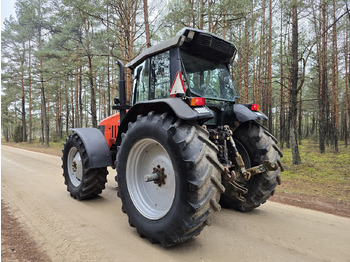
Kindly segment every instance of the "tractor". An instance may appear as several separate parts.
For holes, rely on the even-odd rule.
[[[124,67],[123,63],[118,60],[119,72],[119,98],[115,98],[113,108],[117,113],[101,121],[98,128],[75,128],[64,144],[62,162],[64,180],[71,197],[80,200],[92,198],[102,193],[107,181],[107,166],[117,170],[116,180],[118,193],[122,203],[122,211],[127,214],[130,226],[135,227],[139,235],[154,243],[159,243],[165,247],[176,245],[200,234],[203,228],[212,222],[213,214],[222,207],[231,208],[244,212],[253,210],[265,202],[274,194],[276,186],[281,183],[281,174],[283,167],[281,161],[282,153],[277,146],[277,139],[260,123],[267,120],[266,115],[260,111],[257,104],[237,104],[239,96],[230,75],[230,64],[237,51],[235,45],[208,32],[191,28],[183,28],[171,39],[146,49]],[[133,88],[130,103],[127,104],[124,75],[125,67],[133,71]]]

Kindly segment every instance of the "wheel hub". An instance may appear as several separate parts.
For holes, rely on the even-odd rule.
[[[77,165],[76,161],[73,161],[72,166],[73,173],[74,172],[76,172],[78,168]]]
[[[67,164],[68,168],[68,172],[70,179],[70,180],[75,187],[76,187],[80,186],[83,176],[83,169],[82,160],[79,152],[77,148],[76,147],[72,147],[69,152],[68,155]]]
[[[165,173],[165,169],[160,167],[160,165],[157,165],[159,166],[153,168],[153,171],[151,175],[145,175],[144,180],[145,178],[145,182],[150,182],[152,181],[160,187],[166,184],[165,180],[167,177],[167,175]]]
[[[131,199],[136,209],[145,217],[152,220],[156,220],[162,218],[169,212],[174,200],[176,188],[175,172],[170,158],[164,147],[156,140],[149,138],[144,138],[135,143],[130,151],[126,166],[126,179],[128,191]]]
[[[157,173],[158,175],[158,179],[157,179],[153,182],[158,185],[160,188],[163,185],[165,185],[165,180],[167,176],[164,171],[165,171],[165,169],[160,167],[160,165],[158,165],[157,168],[153,168],[153,173]]]

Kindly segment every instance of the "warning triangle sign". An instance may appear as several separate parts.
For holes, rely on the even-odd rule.
[[[170,90],[170,97],[176,97],[178,93],[179,94],[183,94],[184,96],[186,89],[185,91],[184,83],[182,77],[181,71],[178,71],[176,75],[175,79]]]

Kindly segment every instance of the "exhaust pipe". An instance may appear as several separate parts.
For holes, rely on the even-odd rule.
[[[117,62],[119,67],[119,106],[116,108],[120,110],[120,120],[121,122],[126,113],[126,109],[128,108],[126,104],[126,100],[125,81],[125,74],[124,76],[125,71],[123,63],[118,58]]]

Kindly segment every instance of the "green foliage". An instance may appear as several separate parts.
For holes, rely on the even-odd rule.
[[[65,139],[60,137],[57,133],[54,133],[50,135],[50,141],[55,142],[53,143],[58,143],[66,141],[65,140]]]
[[[14,134],[13,137],[14,142],[19,143],[19,142],[23,142],[23,127],[19,125],[18,124],[15,128]]]

